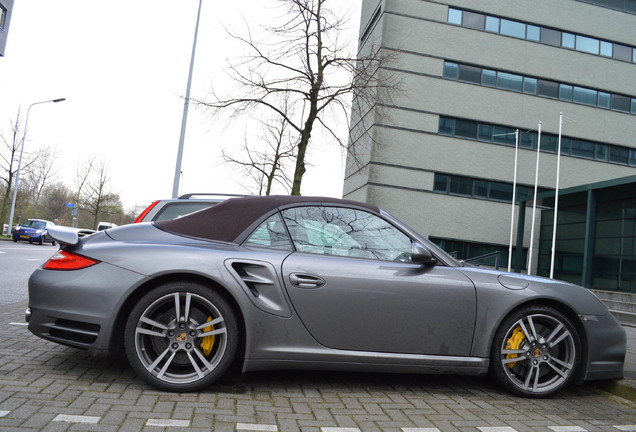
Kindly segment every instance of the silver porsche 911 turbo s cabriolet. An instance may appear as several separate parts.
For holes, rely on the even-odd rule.
[[[158,389],[181,392],[199,390],[213,383],[236,361],[244,370],[299,369],[423,373],[482,374],[489,372],[503,387],[516,394],[533,397],[552,395],[572,382],[621,378],[626,347],[624,330],[591,291],[565,282],[464,266],[381,209],[367,204],[330,198],[278,196],[235,198],[178,219],[118,227],[79,239],[74,232],[55,227],[49,233],[64,246],[29,278],[28,330],[45,339],[99,353],[118,351],[121,346],[137,374]]]

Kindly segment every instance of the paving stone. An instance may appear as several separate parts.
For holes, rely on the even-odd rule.
[[[22,328],[8,328],[8,322],[21,320],[25,305],[0,308],[0,344],[7,342],[0,351],[0,412],[9,411],[0,421],[0,430],[100,431],[133,432],[183,429],[146,426],[148,419],[189,420],[191,431],[236,432],[237,423],[276,425],[279,432],[321,432],[321,428],[356,428],[363,432],[402,432],[402,428],[436,428],[443,432],[477,432],[479,427],[508,427],[520,432],[550,432],[549,426],[576,426],[591,432],[617,432],[613,425],[636,425],[636,403],[599,391],[593,386],[573,387],[553,398],[538,400],[518,398],[503,392],[486,377],[470,377],[302,372],[275,372],[253,373],[226,378],[202,392],[181,394],[156,391],[138,379],[125,363],[92,358],[82,351],[40,340]],[[51,421],[60,413],[101,417],[95,427],[87,430],[86,425]]]

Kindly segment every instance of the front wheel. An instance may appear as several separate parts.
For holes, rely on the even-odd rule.
[[[203,285],[190,282],[174,282],[162,286],[146,294],[133,309],[125,327],[124,343],[127,356],[132,367],[143,379],[156,388],[166,391],[188,392],[201,390],[219,378],[231,364],[237,351],[239,334],[237,321],[230,305],[220,294]]]
[[[528,397],[543,397],[551,395],[566,387],[576,374],[580,361],[581,351],[578,333],[567,317],[556,310],[548,307],[534,306],[518,310],[505,319],[496,333],[491,352],[491,370],[496,380],[504,387],[513,393]]]

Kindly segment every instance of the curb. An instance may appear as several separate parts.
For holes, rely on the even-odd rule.
[[[631,379],[625,378],[620,380],[614,381],[605,381],[597,383],[595,386],[598,389],[614,395],[620,397],[629,401],[636,402],[636,381]]]

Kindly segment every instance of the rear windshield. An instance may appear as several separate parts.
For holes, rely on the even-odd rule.
[[[217,203],[203,202],[175,202],[166,204],[157,214],[153,220],[156,221],[160,221],[174,219],[189,214],[202,209],[214,206]]]

